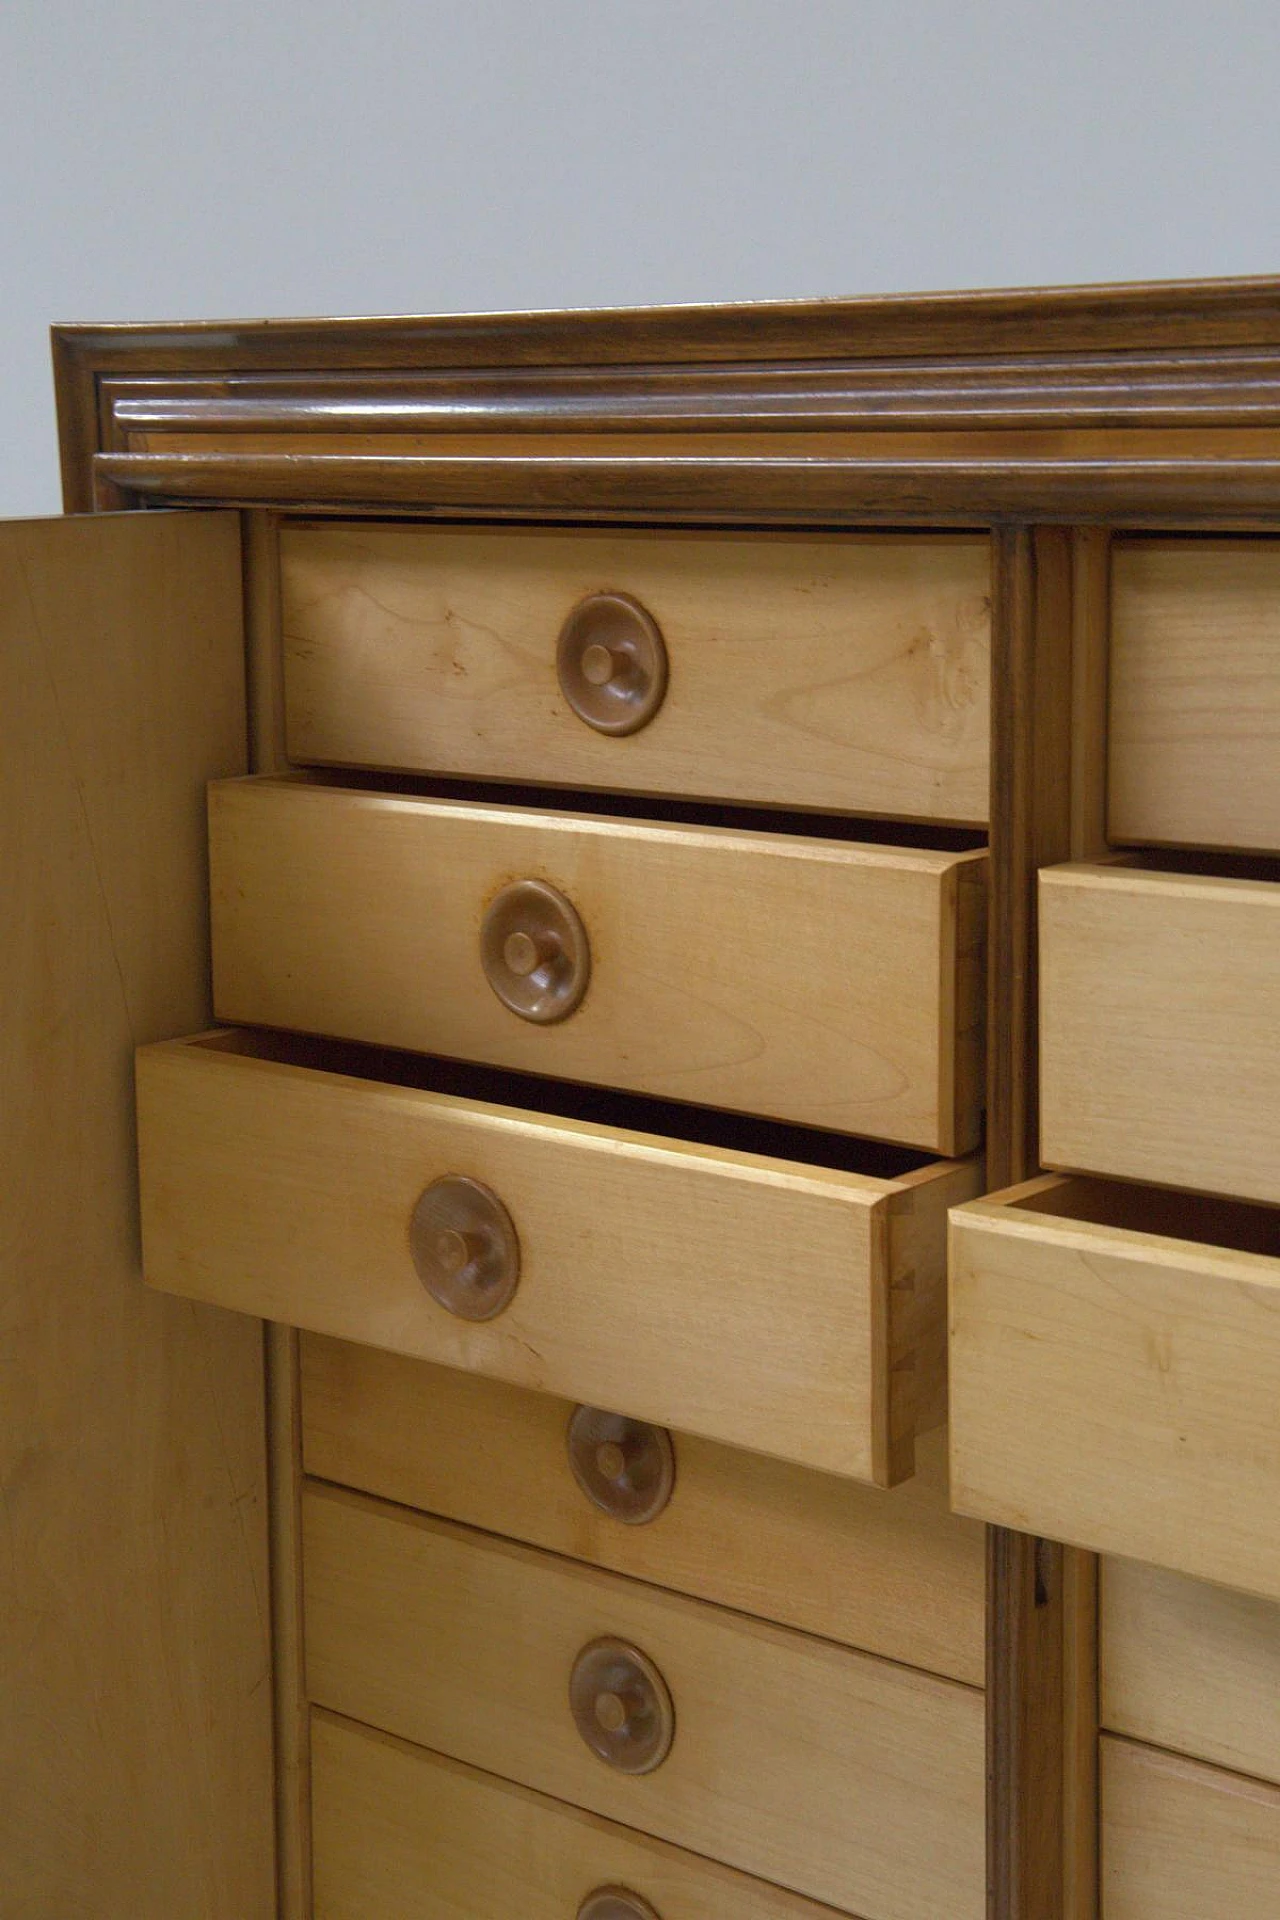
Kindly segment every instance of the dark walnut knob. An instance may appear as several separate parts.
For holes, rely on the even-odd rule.
[[[674,1486],[675,1464],[673,1441],[665,1429],[602,1410],[580,1405],[571,1416],[566,1437],[569,1462],[578,1485],[595,1507],[624,1524],[641,1525],[656,1519],[669,1503]]]
[[[570,1678],[569,1699],[574,1721],[584,1742],[597,1757],[620,1772],[637,1776],[654,1771],[668,1756],[674,1735],[674,1709],[667,1685],[654,1663],[637,1648],[619,1640],[606,1638],[591,1642],[576,1658]]]
[[[421,1195],[411,1215],[409,1237],[411,1254],[421,1282],[439,1304],[460,1318],[481,1322],[495,1317],[509,1305],[520,1279],[520,1249],[516,1229],[504,1205],[488,1187],[464,1175],[450,1175],[433,1182]]]
[[[620,1887],[602,1887],[587,1896],[578,1911],[577,1920],[660,1920],[657,1910],[639,1895]]]
[[[645,726],[660,709],[666,692],[668,674],[666,650],[658,624],[638,602],[624,594],[609,592],[590,595],[572,611],[562,627],[557,646],[557,673],[561,690],[575,714],[595,730],[612,735],[627,735]]]
[[[590,979],[590,948],[585,928],[570,900],[543,881],[528,879],[509,884],[491,901],[482,923],[480,951],[484,973],[496,996],[513,1012],[532,1023],[549,1024],[563,1020],[580,1005]]]

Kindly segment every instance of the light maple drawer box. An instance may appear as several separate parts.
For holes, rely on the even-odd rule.
[[[313,1703],[869,1920],[980,1920],[985,1911],[983,1695],[978,1691],[484,1535],[313,1484],[303,1501],[305,1658]]]
[[[980,1188],[978,1164],[922,1163],[919,1157],[825,1141],[833,1165],[796,1163],[718,1145],[715,1116],[700,1119],[708,1144],[579,1119],[560,1110],[570,1090],[529,1088],[543,1112],[432,1090],[430,1063],[390,1059],[370,1066],[367,1054],[267,1035],[235,1035],[142,1048],[137,1070],[144,1268],[160,1289],[458,1367],[858,1478],[888,1483],[912,1471],[915,1433],[943,1419],[945,1208]],[[599,1112],[600,1095],[578,1105]]]
[[[1280,1788],[1122,1740],[1106,1737],[1101,1741],[1101,1794],[1102,1920],[1274,1920],[1280,1909]]]
[[[949,1509],[944,1428],[918,1436],[914,1476],[891,1492],[486,1378],[348,1342],[308,1334],[301,1342],[302,1463],[311,1475],[966,1681],[984,1684],[985,1528]]]
[[[1127,1186],[1048,1176],[953,1211],[951,1223],[950,1334],[952,1500],[959,1510],[1016,1529],[1146,1561],[1265,1595],[1280,1597],[1280,1420],[1280,1211]]]
[[[991,553],[985,536],[789,536],[455,530],[325,524],[288,526],[280,536],[288,751],[298,761],[752,801],[777,805],[978,824],[987,819]]]
[[[553,1920],[838,1920],[830,1909],[519,1786],[319,1711],[311,1717],[311,1783],[315,1920]]]
[[[1233,879],[1106,864],[1054,867],[1040,875],[1041,1037],[1041,1157],[1046,1165],[1280,1203],[1280,884],[1266,879]]]
[[[984,856],[444,802],[267,778],[214,784],[210,796],[214,997],[219,1020],[327,1034],[755,1113],[951,1153],[973,1148],[979,1138]]]
[[[1118,542],[1113,550],[1108,825],[1113,841],[1280,851],[1280,539],[1263,540],[1147,540]]]

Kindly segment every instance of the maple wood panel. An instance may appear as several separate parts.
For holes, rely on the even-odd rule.
[[[134,1043],[179,1032],[207,1018],[207,910],[202,783],[245,764],[239,528],[230,514],[17,523],[0,527],[0,864],[8,907],[0,957],[4,1009],[0,1157],[4,1170],[2,1470],[6,1543],[0,1558],[0,1909],[15,1916],[103,1915],[145,1920],[266,1920],[275,1913],[262,1339],[258,1324],[148,1293],[139,1274],[132,1074]]]
[[[984,1684],[984,1530],[949,1511],[942,1428],[916,1439],[916,1476],[888,1493],[682,1433],[674,1436],[675,1484],[669,1505],[648,1525],[626,1525],[589,1503],[570,1470],[566,1441],[573,1403],[436,1365],[315,1335],[302,1341],[304,1462],[313,1475],[963,1680]]]
[[[979,1920],[985,1902],[983,1696],[970,1689],[649,1587],[335,1490],[309,1488],[304,1506],[308,1685],[316,1703],[872,1920]],[[569,1676],[580,1650],[603,1635],[637,1646],[656,1664],[672,1694],[676,1731],[671,1751],[655,1772],[626,1776],[605,1764],[584,1744],[568,1708]]]
[[[807,539],[485,531],[308,525],[282,530],[283,628],[290,754],[293,760],[706,797],[980,823],[987,812],[990,594],[988,543],[981,538]],[[568,614],[592,593],[626,592],[657,621],[671,666],[666,696],[654,719],[625,738],[598,733],[575,714],[557,685],[557,638]]]

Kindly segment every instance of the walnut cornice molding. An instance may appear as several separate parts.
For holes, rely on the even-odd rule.
[[[765,486],[771,511],[801,519],[1073,518],[1251,525],[1275,512],[1280,451],[1280,280],[716,307],[400,319],[55,328],[54,350],[70,506],[119,505],[131,497],[265,499],[438,509],[729,517],[728,497],[743,478]]]

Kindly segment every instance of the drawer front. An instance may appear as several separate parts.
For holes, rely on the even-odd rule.
[[[978,824],[987,820],[991,561],[987,539],[970,536],[790,537],[508,532],[303,525],[282,532],[281,551],[288,751],[301,761],[739,800]],[[600,592],[624,594],[641,604],[660,629],[668,664],[666,693],[655,716],[623,738],[601,733],[578,716],[557,679],[557,639],[570,612]]]
[[[1132,1561],[1108,1560],[1103,1564],[1101,1588],[1101,1720],[1107,1729],[1280,1784],[1280,1604]]]
[[[1042,873],[1040,890],[1042,1155],[1046,1164],[1280,1203],[1280,885],[1116,868],[1065,866]]]
[[[172,1292],[465,1369],[860,1478],[887,1482],[911,1472],[915,1429],[941,1420],[946,1205],[977,1190],[977,1165],[939,1165],[896,1182],[737,1154],[229,1053],[203,1044],[170,1043],[141,1052],[138,1073],[144,1261],[150,1283]],[[488,1321],[459,1317],[429,1293],[412,1256],[409,1227],[421,1194],[440,1179],[462,1175],[497,1195],[518,1238],[518,1282],[507,1309]]]
[[[1006,1203],[1019,1192],[966,1206],[951,1216],[951,1494],[958,1509],[1009,1527],[1151,1562],[1280,1598],[1280,1421],[1280,1258],[1051,1213],[1054,1200],[1090,1183],[1034,1182],[1026,1207]],[[1280,1219],[1242,1208],[1280,1254]]]
[[[215,1007],[218,1019],[321,1033],[762,1114],[950,1153],[976,1145],[981,1097],[976,1040],[980,1017],[983,858],[433,802],[266,779],[215,784],[210,803]],[[548,883],[577,908],[590,946],[590,984],[578,1009],[552,1025],[530,1021],[502,1004],[481,963],[481,929],[492,900],[512,882],[528,878]]]
[[[980,1692],[446,1524],[313,1485],[303,1499],[308,1689],[316,1703],[822,1901],[875,1920],[979,1920],[984,1911],[984,1713]],[[658,1667],[674,1706],[675,1737],[665,1761],[646,1774],[624,1774],[589,1750],[569,1710],[569,1677],[582,1650],[603,1636],[633,1645]]]
[[[637,1896],[665,1920],[837,1920],[831,1910],[489,1775],[319,1712],[312,1719],[311,1770],[315,1920],[513,1920],[576,1920],[584,1901],[601,1889],[615,1886]]]
[[[1273,1920],[1280,1908],[1280,1789],[1116,1739],[1104,1738],[1101,1757],[1103,1898],[1101,1920]]]
[[[1120,841],[1280,851],[1280,541],[1155,541],[1119,542],[1113,550],[1109,802],[1109,833]]]
[[[574,1405],[564,1400],[345,1342],[307,1335],[301,1349],[303,1460],[309,1474],[373,1494],[978,1685],[984,1682],[985,1529],[948,1511],[944,1430],[938,1429],[917,1441],[917,1476],[891,1493],[682,1434],[672,1436],[675,1480],[668,1502],[652,1521],[633,1525],[592,1501],[571,1470],[568,1433]]]

